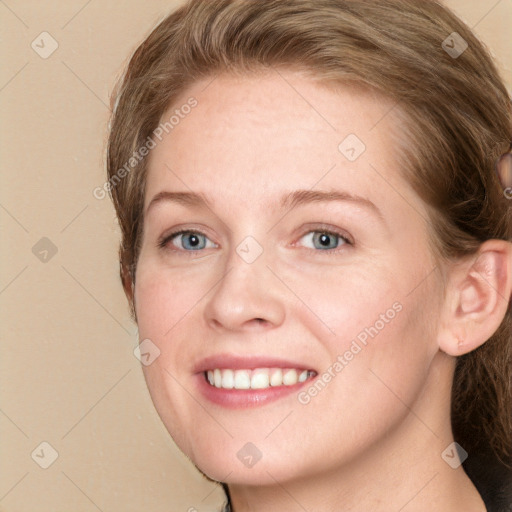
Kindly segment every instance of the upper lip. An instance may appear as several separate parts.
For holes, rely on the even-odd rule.
[[[314,370],[311,366],[301,362],[266,356],[245,356],[230,354],[219,354],[206,357],[198,362],[194,368],[194,372],[199,373],[215,369],[248,369],[253,370],[257,368],[281,368],[307,370]]]

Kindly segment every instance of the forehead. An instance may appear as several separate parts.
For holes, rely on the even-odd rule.
[[[393,182],[399,181],[393,140],[396,129],[393,119],[391,101],[353,86],[342,87],[335,91],[296,72],[275,71],[262,75],[241,76],[223,75],[193,84],[162,117],[163,124],[174,115],[175,121],[150,153],[145,199],[145,208],[154,195],[164,190],[191,190],[207,194],[213,201],[230,202],[243,200],[244,204],[268,208],[273,204],[272,199],[292,189],[335,188],[343,186],[351,193],[363,196],[378,196],[383,184],[379,182],[379,174]],[[197,104],[193,109],[183,108],[192,97]]]

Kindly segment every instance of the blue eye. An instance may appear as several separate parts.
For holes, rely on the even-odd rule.
[[[187,251],[198,251],[207,248],[204,240],[208,240],[205,234],[195,231],[191,231],[183,230],[171,234],[159,243],[159,246],[163,248],[171,241],[176,247],[174,241],[180,239],[182,244],[182,247],[177,246],[178,249],[184,248]]]
[[[191,230],[182,230],[170,234],[158,242],[158,246],[163,249],[167,247],[170,243],[179,251],[190,252],[195,252],[210,248],[216,247],[216,244],[210,241],[210,246],[207,245],[209,240],[207,236],[200,232]],[[319,252],[335,253],[341,246],[348,245],[352,245],[352,242],[345,236],[340,233],[327,230],[312,230],[303,235],[300,239],[308,239],[313,245],[313,247],[308,247]]]
[[[333,251],[339,247],[346,244],[351,244],[351,242],[345,237],[339,233],[323,230],[319,230],[317,231],[311,231],[305,234],[302,238],[306,238],[313,243],[313,249],[318,249],[322,250]]]

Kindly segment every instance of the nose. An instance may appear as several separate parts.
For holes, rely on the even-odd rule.
[[[264,255],[260,256],[255,262],[247,263],[234,251],[226,265],[226,272],[208,296],[204,312],[207,325],[218,331],[264,330],[282,325],[285,317],[284,297],[280,296],[285,292],[278,281],[266,265]]]

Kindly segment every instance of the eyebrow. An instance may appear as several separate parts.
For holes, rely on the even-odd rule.
[[[330,191],[302,190],[296,190],[281,197],[279,204],[282,209],[292,209],[298,206],[318,202],[331,202],[340,201],[353,203],[362,206],[376,214],[382,221],[384,219],[380,210],[373,202],[363,197],[351,194],[347,192],[334,190]],[[181,192],[161,191],[154,196],[146,209],[146,213],[155,205],[162,202],[173,202],[191,207],[207,208],[211,209],[212,201],[205,194],[192,192]]]

